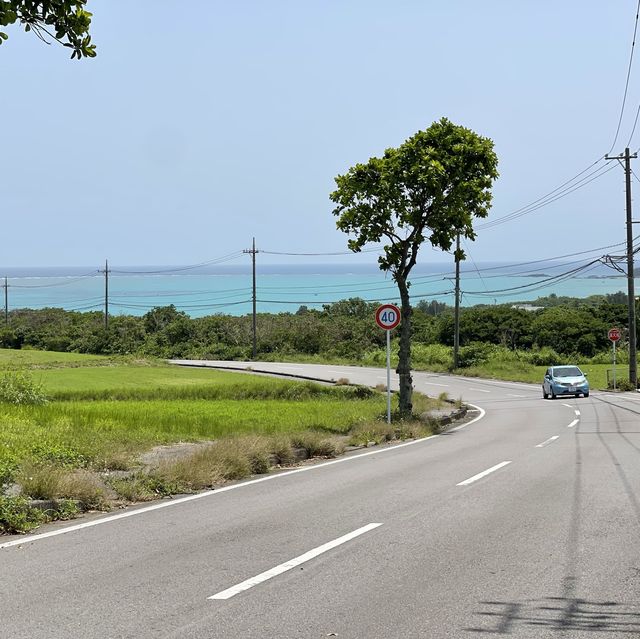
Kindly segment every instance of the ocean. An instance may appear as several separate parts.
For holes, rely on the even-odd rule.
[[[226,266],[198,267],[109,267],[108,283],[102,269],[88,267],[50,268],[0,268],[0,286],[7,282],[6,297],[9,309],[56,307],[79,311],[104,310],[105,284],[108,284],[108,301],[110,314],[142,315],[152,308],[171,304],[193,317],[215,314],[245,315],[252,312],[252,281],[251,266]],[[552,294],[577,297],[626,291],[626,276],[599,264],[574,273],[577,263],[545,261],[543,266],[532,263],[518,265],[499,263],[464,263],[461,267],[461,302],[463,306],[524,302]],[[264,313],[294,312],[301,306],[315,309],[342,299],[357,297],[373,302],[399,302],[397,288],[391,277],[380,271],[376,264],[364,265],[325,264],[275,265],[257,265],[256,282],[257,312]],[[454,272],[452,264],[435,263],[416,266],[412,272],[410,293],[414,304],[422,300],[454,303]],[[4,299],[0,298],[0,307],[4,307]]]

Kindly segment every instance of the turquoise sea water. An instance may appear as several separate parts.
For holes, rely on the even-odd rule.
[[[250,268],[232,267],[182,271],[165,267],[114,268],[108,278],[109,313],[140,315],[154,307],[172,304],[194,317],[218,313],[242,315],[252,312],[252,277]],[[374,265],[354,266],[335,265],[306,265],[264,266],[256,271],[257,312],[294,312],[302,305],[312,308],[351,297],[359,297],[372,302],[399,302],[396,284]],[[571,276],[574,265],[567,263],[545,264],[543,268],[490,264],[464,265],[461,274],[462,305],[532,301],[552,293],[577,297],[626,291],[626,278],[602,266]],[[105,291],[105,276],[96,269],[74,268],[6,269],[8,309],[55,307],[83,311],[104,309]],[[414,302],[424,299],[453,304],[454,272],[449,264],[432,264],[416,267],[412,276],[411,296]]]

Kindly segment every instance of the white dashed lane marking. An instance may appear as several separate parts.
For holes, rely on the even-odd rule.
[[[304,563],[332,549],[382,525],[382,523],[371,523],[354,531],[315,548],[303,554],[231,587],[209,597],[210,600],[221,600],[228,599],[236,595]]]
[[[510,461],[504,461],[492,467],[457,484],[457,486],[465,486],[475,482],[491,473],[496,471],[513,462]]]
[[[550,443],[551,443],[559,438],[560,437],[556,435],[551,437],[540,444],[536,445],[537,448],[541,448],[544,447]]]

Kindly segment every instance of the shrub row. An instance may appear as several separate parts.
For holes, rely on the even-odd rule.
[[[22,348],[102,354],[139,354],[165,358],[182,357],[221,359],[248,359],[252,349],[252,322],[250,316],[214,315],[193,319],[171,305],[153,309],[141,317],[122,315],[112,317],[107,331],[100,312],[84,313],[53,308],[38,310],[14,310],[9,313],[9,324],[0,330],[0,348]],[[618,295],[568,300],[562,305],[552,296],[544,300],[548,307],[529,310],[512,305],[479,306],[462,309],[460,321],[460,341],[465,365],[476,362],[480,354],[476,343],[491,344],[513,350],[551,349],[561,355],[577,354],[586,357],[594,356],[608,349],[607,329],[614,325],[624,329],[627,319],[627,308]],[[300,307],[296,313],[262,314],[258,316],[257,348],[261,358],[280,358],[291,355],[320,356],[350,360],[380,357],[375,353],[384,347],[385,336],[373,320],[377,304],[355,298],[327,305],[320,311]],[[415,307],[412,320],[415,345],[453,345],[453,315],[449,307],[421,302]],[[429,353],[444,365],[444,351],[438,355],[433,351]]]

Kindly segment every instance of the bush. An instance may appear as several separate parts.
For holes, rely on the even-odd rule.
[[[0,379],[0,402],[21,405],[42,405],[47,403],[48,399],[42,385],[34,380],[31,374],[25,371],[17,371],[13,372],[6,372]]]
[[[3,486],[12,482],[18,470],[19,466],[17,458],[13,454],[8,454],[0,459],[0,493]]]
[[[429,367],[438,367],[447,368],[451,366],[453,356],[451,347],[440,344],[432,344],[428,345],[420,344],[414,344],[412,347],[412,360],[414,364]]]
[[[555,350],[549,347],[543,347],[523,354],[527,362],[533,365],[544,366],[550,366],[562,361],[563,359]]]
[[[481,343],[471,343],[473,344],[459,348],[459,367],[464,368],[485,364],[494,350],[491,344]]]
[[[48,402],[47,396],[41,384],[35,382],[31,374],[25,371],[17,371],[13,372],[6,372],[0,380],[0,402],[21,405],[42,405]]]
[[[616,380],[616,389],[620,391],[635,391],[636,389],[632,383],[628,379],[624,378],[620,378]],[[611,378],[608,382],[608,389],[613,389],[613,381]]]
[[[14,497],[0,496],[0,532],[8,534],[21,533],[25,533],[35,528],[42,523],[47,520],[45,513],[30,506],[27,500],[21,497]]]

